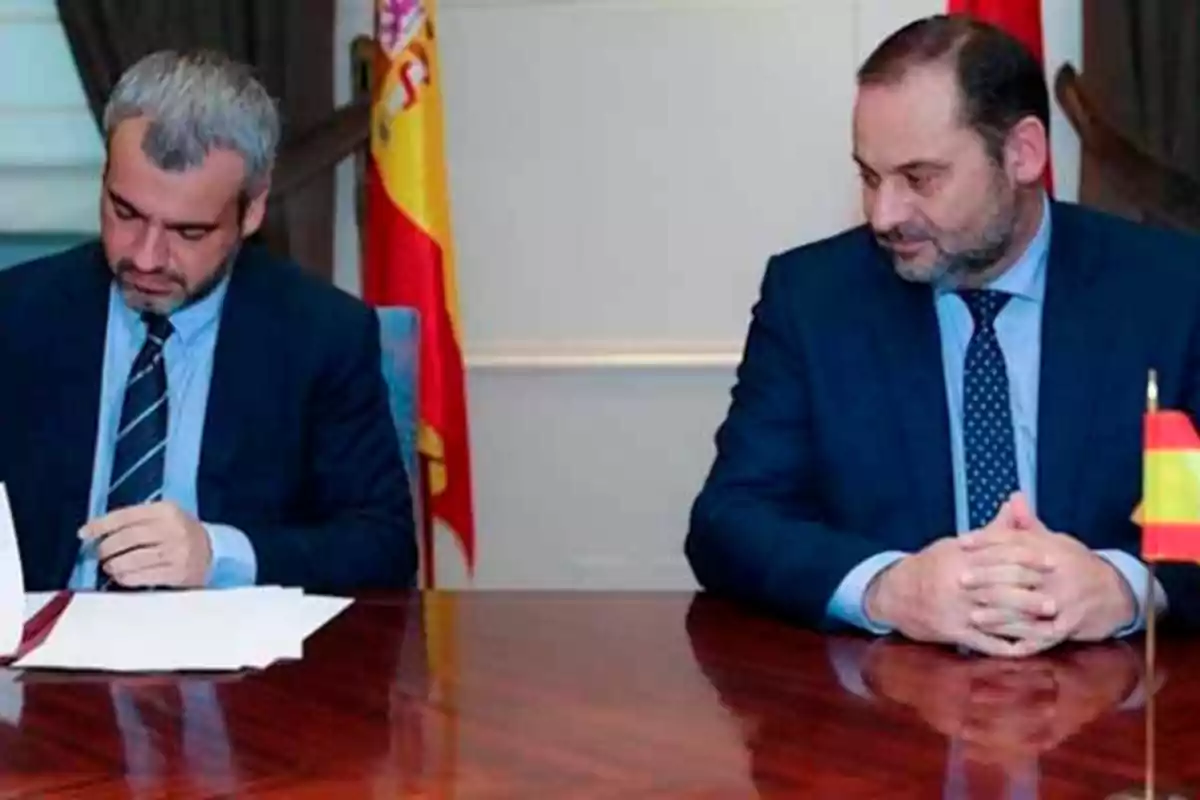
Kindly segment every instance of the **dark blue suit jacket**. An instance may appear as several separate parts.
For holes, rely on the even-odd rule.
[[[231,524],[246,533],[257,555],[257,582],[332,591],[411,586],[417,566],[410,496],[381,371],[377,318],[365,304],[253,246],[246,246],[234,266],[222,312],[197,475],[198,514],[204,522]],[[92,478],[111,275],[98,242],[0,272],[0,480],[8,485],[28,590],[64,589],[78,554],[77,530],[85,522]]]
[[[716,436],[717,457],[692,513],[685,551],[701,585],[812,626],[825,625],[825,606],[844,576],[863,559],[885,550],[916,551],[956,529],[946,393],[932,288],[903,281],[864,227],[774,257],[767,267],[727,417]],[[1158,369],[1161,405],[1200,414],[1200,243],[1190,237],[1143,227],[1078,207],[1055,202],[1044,300],[1037,450],[1038,514],[1049,529],[1069,533],[1093,548],[1120,548],[1138,554],[1141,534],[1129,518],[1141,495],[1142,426],[1148,369]],[[1157,574],[1168,595],[1171,621],[1200,622],[1200,569],[1191,565],[1160,565]]]

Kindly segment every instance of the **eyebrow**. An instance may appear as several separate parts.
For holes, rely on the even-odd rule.
[[[898,172],[924,170],[945,170],[950,168],[949,162],[930,160],[923,160],[919,159],[903,163],[895,168],[891,171]],[[861,169],[876,173],[876,170],[868,165],[857,155],[852,155],[854,161]]]
[[[210,221],[176,221],[164,221],[164,227],[173,230],[198,230],[207,232],[219,229],[219,223]],[[110,199],[113,203],[124,207],[137,216],[146,220],[149,216],[135,205],[112,189],[108,189],[107,192]]]

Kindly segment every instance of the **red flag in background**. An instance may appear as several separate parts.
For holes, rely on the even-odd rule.
[[[1022,42],[1045,68],[1044,46],[1041,7],[1041,0],[948,0],[948,12],[966,14],[1003,29]],[[1052,167],[1048,158],[1044,179],[1047,192],[1053,193]]]
[[[470,575],[476,562],[461,323],[458,310],[444,146],[440,66],[435,31],[436,0],[376,0],[376,76],[371,119],[371,149],[366,181],[366,222],[362,287],[364,300],[373,305],[413,307],[419,314],[419,429],[417,445],[421,456],[424,523],[423,573],[426,588],[433,588],[435,576],[433,527],[436,520],[452,532]]]
[[[362,286],[363,298],[372,305],[413,307],[419,315],[418,411],[423,523],[422,584],[426,590],[437,589],[435,522],[450,530],[469,577],[473,575],[476,555],[461,318],[459,314],[445,152],[441,73],[437,36],[437,0],[375,0],[376,49],[371,120],[371,144],[367,175]],[[432,707],[444,712],[429,719],[431,729],[441,729],[440,744],[423,736],[424,718],[419,719],[402,745],[429,754],[424,763],[438,764],[437,776],[447,782],[427,795],[452,798],[457,777],[458,716],[457,597],[452,593],[425,591],[420,599]],[[409,713],[430,707],[420,702]]]

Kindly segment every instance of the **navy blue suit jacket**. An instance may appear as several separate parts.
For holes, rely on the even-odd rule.
[[[884,550],[916,551],[955,530],[953,475],[940,340],[931,288],[902,281],[867,229],[861,227],[774,257],[767,267],[726,419],[716,434],[717,458],[693,507],[685,551],[701,585],[812,626],[826,625],[825,607],[840,582],[859,561]],[[1054,203],[1042,333],[1037,455],[1038,515],[1050,529],[1071,534],[1090,547],[1140,552],[1140,530],[1129,520],[1141,494],[1142,426],[1148,369],[1158,369],[1161,405],[1200,414],[1200,243],[1190,237],[1133,224],[1076,206]],[[1157,575],[1168,595],[1170,621],[1200,622],[1200,568],[1175,564],[1159,566]]]
[[[332,591],[411,586],[417,566],[410,495],[381,372],[377,317],[365,304],[253,246],[245,246],[235,264],[222,311],[197,475],[198,514],[204,522],[231,524],[246,533],[256,553],[258,582]],[[77,530],[85,522],[92,478],[111,275],[98,242],[0,271],[0,480],[8,486],[28,590],[64,589],[78,554]]]

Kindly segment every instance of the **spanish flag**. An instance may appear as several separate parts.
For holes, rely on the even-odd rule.
[[[1200,561],[1200,439],[1189,417],[1182,412],[1171,410],[1147,411],[1144,420],[1144,446],[1143,503],[1138,514],[1143,530],[1142,556],[1146,561]]]
[[[372,78],[371,147],[367,166],[362,297],[371,304],[412,306],[419,314],[418,410],[419,414],[418,448],[422,466],[422,585],[427,590],[436,590],[435,523],[451,531],[469,575],[474,574],[475,552],[462,328],[459,315],[445,162],[440,63],[437,50],[435,0],[376,0],[376,44]],[[452,798],[458,751],[457,702],[458,668],[456,595],[426,590],[420,598],[433,704],[444,713],[435,726],[441,729],[440,775],[446,780],[435,796]]]
[[[451,531],[469,575],[474,573],[475,550],[462,334],[458,308],[445,161],[440,66],[437,49],[434,0],[376,0],[376,44],[373,68],[370,154],[367,167],[362,287],[364,301],[379,306],[407,305],[419,313],[418,407],[419,413],[418,447],[423,472],[419,477],[423,501],[422,566],[425,587],[434,587],[436,573],[434,539],[435,522]]]

